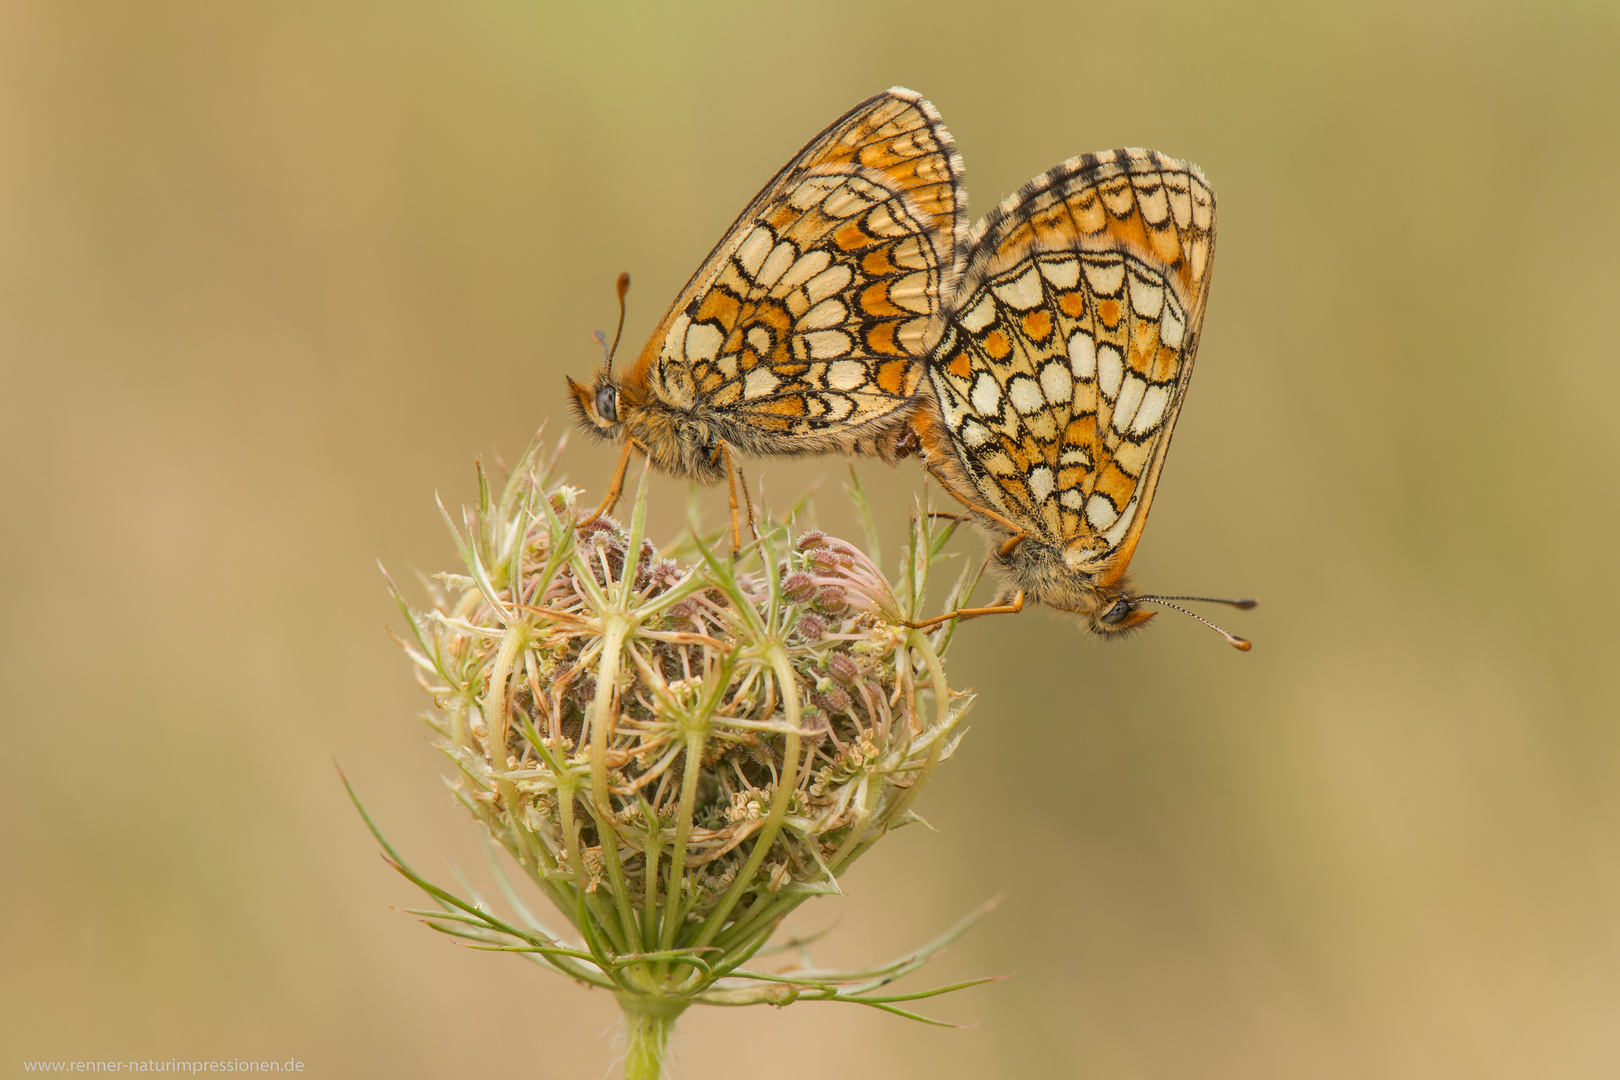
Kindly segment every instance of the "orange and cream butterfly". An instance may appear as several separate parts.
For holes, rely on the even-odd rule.
[[[1075,157],[1036,178],[977,223],[965,243],[963,277],[947,304],[946,327],[928,365],[930,398],[916,412],[913,441],[928,468],[996,542],[991,557],[1007,582],[993,605],[953,615],[1018,611],[1027,600],[1083,615],[1093,631],[1107,636],[1139,627],[1153,616],[1141,603],[1205,598],[1144,596],[1131,590],[1126,570],[1142,532],[1188,386],[1207,300],[1215,241],[1215,199],[1198,167],[1147,150],[1127,149]],[[1241,650],[1250,643],[1215,627]],[[1214,601],[1252,608],[1253,600]]]
[[[622,443],[619,465],[600,515],[616,502],[633,449],[666,473],[707,483],[731,480],[735,545],[738,468],[731,454],[870,453],[892,462],[919,394],[926,358],[944,330],[943,301],[955,283],[966,224],[961,158],[934,108],[913,91],[896,87],[860,103],[810,141],[756,196],[689,280],[628,372],[615,378],[611,350],[589,387],[568,379],[575,414],[586,431]],[[627,277],[620,277],[621,327]]]

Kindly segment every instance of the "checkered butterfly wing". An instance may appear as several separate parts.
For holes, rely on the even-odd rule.
[[[962,166],[950,136],[930,104],[908,89],[894,88],[859,104],[816,137],[755,197],[685,287],[629,374],[673,407],[721,413],[780,449],[783,439],[805,443],[806,449],[891,416],[914,395],[923,376],[924,359],[941,331],[942,298],[957,276],[956,258],[966,229]]]
[[[1108,579],[1123,573],[1145,520],[1191,374],[1207,294],[1215,234],[1213,196],[1196,167],[1147,151],[1131,149],[1073,158],[1036,179],[978,223],[969,238],[965,272],[929,370],[947,436],[985,504],[1064,553],[1070,566]]]

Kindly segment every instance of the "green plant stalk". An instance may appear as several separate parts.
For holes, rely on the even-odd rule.
[[[625,1080],[661,1080],[663,1059],[677,1020],[686,1007],[686,1003],[622,993],[619,997],[626,1025],[627,1048],[623,1076]]]

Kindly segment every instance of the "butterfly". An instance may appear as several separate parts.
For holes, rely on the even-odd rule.
[[[627,373],[614,376],[611,347],[590,385],[568,380],[573,409],[585,431],[621,443],[619,467],[598,515],[609,511],[619,495],[633,450],[665,473],[706,483],[731,481],[734,549],[739,541],[736,494],[740,469],[731,455],[873,454],[893,462],[919,396],[927,357],[944,331],[943,304],[961,271],[957,261],[967,229],[962,162],[937,112],[919,95],[898,86],[861,102],[812,139],[751,201],[688,281]],[[621,329],[628,277],[620,277]]]
[[[1108,636],[1139,628],[1154,616],[1142,603],[1206,598],[1146,596],[1133,591],[1126,571],[1145,524],[1190,380],[1208,296],[1215,237],[1215,199],[1199,168],[1152,151],[1125,149],[1075,157],[1038,176],[976,224],[964,243],[964,274],[946,306],[944,330],[927,363],[928,393],[913,417],[909,445],[995,542],[991,557],[1008,584],[993,605],[941,617],[1018,611],[1026,600],[1083,615],[1092,631]],[[1249,643],[1194,615],[1245,651]],[[1217,601],[1252,608],[1253,600]]]

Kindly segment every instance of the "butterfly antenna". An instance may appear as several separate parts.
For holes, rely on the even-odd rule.
[[[1253,608],[1258,602],[1252,599],[1238,600],[1213,600],[1205,598],[1143,596],[1135,598],[1140,601],[1151,601],[1173,609],[1191,617],[1221,634],[1233,647],[1246,652],[1251,650],[1252,646],[1251,642],[1229,632],[1205,618],[1170,601],[1175,600],[1206,600],[1210,602],[1226,603],[1242,608]]]
[[[1140,597],[1139,599],[1159,601],[1205,602],[1223,604],[1246,610],[1254,608],[1258,605],[1258,600],[1253,598],[1244,598],[1232,599],[1186,596],[1155,596]]]
[[[617,279],[616,289],[620,310],[617,328],[611,346],[606,350],[605,368],[610,371],[613,357],[616,352],[622,334],[626,313],[626,297],[630,284],[630,275],[626,272],[622,272]]]

